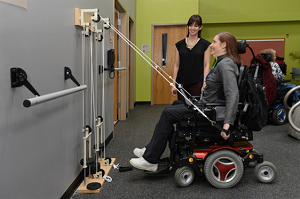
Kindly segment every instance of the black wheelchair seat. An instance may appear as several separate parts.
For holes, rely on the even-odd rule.
[[[176,133],[178,137],[189,137],[195,139],[195,138],[199,139],[203,139],[210,138],[223,140],[220,134],[220,130],[214,126],[205,118],[194,112],[188,111],[183,113],[176,126]],[[238,122],[239,118],[237,118],[235,124],[230,128],[232,139],[232,141],[241,141],[245,140],[249,141],[253,140],[253,133],[240,123]],[[211,120],[217,121],[217,124],[223,125],[223,121],[218,121],[217,118],[216,108],[215,106],[211,108],[204,110],[204,114],[208,116]]]

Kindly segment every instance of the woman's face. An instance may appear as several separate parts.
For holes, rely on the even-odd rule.
[[[226,54],[226,44],[225,42],[221,43],[219,39],[219,37],[220,36],[216,35],[213,40],[213,41],[210,46],[211,48],[211,55],[215,58],[216,58],[221,55]]]
[[[191,36],[198,35],[198,33],[202,28],[204,26],[198,26],[195,22],[193,23],[189,26],[188,27],[189,35]]]

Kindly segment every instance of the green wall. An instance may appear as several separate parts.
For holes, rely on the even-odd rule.
[[[300,20],[300,11],[299,13],[300,5],[300,0],[252,0],[248,1],[242,0],[199,0],[199,14],[206,18],[205,23],[216,23],[251,22],[256,22],[279,21],[291,21]]]
[[[275,0],[263,1],[255,0],[250,1],[230,0],[226,0],[226,5],[224,0],[216,0],[212,1],[204,0],[188,0],[184,1],[180,0],[137,0],[137,6],[136,41],[137,47],[141,48],[143,44],[152,44],[152,24],[163,23],[186,23],[190,16],[197,13],[202,17],[204,26],[201,36],[211,42],[216,33],[223,31],[227,31],[232,33],[239,39],[276,39],[281,38],[285,39],[285,61],[288,66],[287,79],[291,77],[290,73],[292,67],[300,67],[299,61],[291,61],[288,55],[290,52],[299,51],[300,35],[300,0],[292,0],[283,1]],[[151,101],[151,68],[138,54],[136,57],[136,101]],[[151,58],[151,49],[147,56]],[[285,36],[289,33],[289,37]]]
[[[300,67],[299,61],[292,61],[289,56],[289,52],[300,51],[299,43],[300,41],[300,34],[299,30],[300,26],[300,21],[291,21],[289,22],[268,22],[244,23],[240,23],[206,24],[204,26],[202,36],[210,41],[211,41],[216,33],[223,31],[227,31],[232,33],[238,39],[285,39],[285,51],[284,53],[285,61],[288,67],[286,78],[290,80],[291,76],[290,72],[292,67]],[[289,37],[285,36],[289,33]],[[253,52],[256,54],[259,52]]]

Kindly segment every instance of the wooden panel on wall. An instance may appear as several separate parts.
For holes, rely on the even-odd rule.
[[[246,40],[246,43],[251,47],[254,52],[255,55],[259,54],[259,52],[265,49],[271,49],[269,48],[276,50],[277,55],[280,57],[284,57],[285,41],[284,39],[262,39],[260,40]],[[246,53],[241,55],[241,59],[243,60],[243,65],[249,65],[251,60],[253,57],[251,52],[247,47]]]

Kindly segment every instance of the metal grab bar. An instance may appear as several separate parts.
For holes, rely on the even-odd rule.
[[[79,86],[77,87],[64,90],[48,94],[32,98],[24,100],[23,102],[23,106],[27,108],[35,105],[38,104],[54,99],[67,95],[83,90],[87,89],[87,86],[85,85],[81,86]]]
[[[289,110],[288,115],[288,119],[291,126],[294,130],[300,132],[300,128],[296,126],[294,122],[292,120],[292,114],[296,108],[300,105],[300,101],[299,101],[291,107],[290,108],[287,104],[287,101],[291,93],[292,93],[296,90],[300,89],[300,85],[298,86],[297,86],[293,88],[287,92],[284,98],[284,101],[283,102],[285,107]]]

